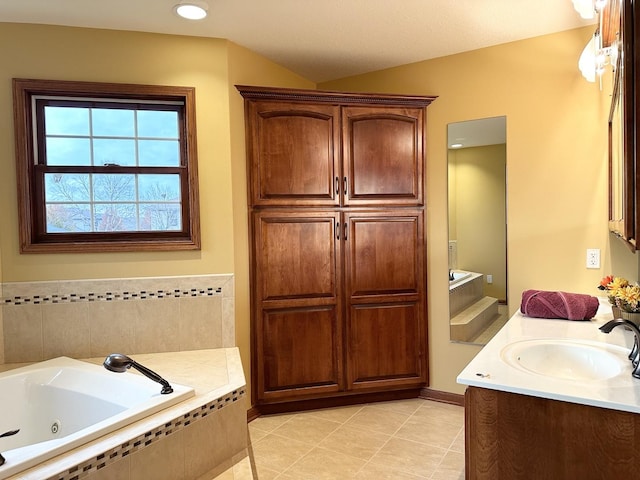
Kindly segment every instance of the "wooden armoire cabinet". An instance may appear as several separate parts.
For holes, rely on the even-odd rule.
[[[255,407],[264,412],[286,409],[315,400],[345,402],[385,392],[416,391],[427,382],[427,358],[424,187],[425,109],[435,97],[362,94],[237,86],[245,100],[251,265],[252,398]]]

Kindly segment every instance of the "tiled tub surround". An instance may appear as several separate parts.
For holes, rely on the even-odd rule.
[[[62,356],[77,358],[99,357],[115,352],[127,354],[181,351],[235,346],[234,299],[233,275],[216,275],[90,280],[10,283],[2,283],[2,323],[0,330],[4,337],[0,350],[0,359],[5,363],[34,362]]]
[[[138,480],[149,479],[194,480],[206,475],[210,479],[247,455],[247,439],[245,381],[237,347],[206,350],[135,355],[135,360],[156,371],[170,382],[194,386],[197,396],[176,405],[13,476],[7,480],[74,480],[78,479],[101,480]],[[104,361],[101,357],[87,360],[96,363]],[[9,369],[12,365],[3,365],[2,369]],[[127,372],[122,375],[138,374],[135,372]]]

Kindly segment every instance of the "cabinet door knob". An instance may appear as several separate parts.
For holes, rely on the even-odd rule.
[[[340,240],[340,222],[336,222],[336,234],[337,240]]]
[[[344,194],[346,197],[347,193],[347,177],[345,176],[343,180],[344,184]]]
[[[346,242],[347,238],[347,234],[348,230],[347,228],[347,224],[345,221],[343,225],[344,229],[344,239]]]
[[[335,181],[336,195],[340,195],[339,194],[340,181],[338,176],[336,176],[335,179]]]

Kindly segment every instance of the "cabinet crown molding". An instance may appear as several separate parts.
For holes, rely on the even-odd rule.
[[[431,104],[438,96],[410,95],[357,93],[332,91],[264,87],[239,85],[235,87],[246,100],[280,100],[334,104],[349,105],[373,105],[425,107]]]

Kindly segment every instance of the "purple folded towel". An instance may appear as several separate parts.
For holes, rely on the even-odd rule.
[[[589,295],[573,293],[533,290],[525,290],[522,295],[522,300],[520,309],[523,314],[530,317],[567,319],[572,320],[587,320],[592,318],[596,314],[599,304],[598,298]]]

